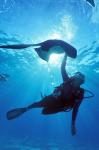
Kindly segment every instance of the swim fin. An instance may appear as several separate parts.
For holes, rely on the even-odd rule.
[[[7,119],[10,120],[14,119],[18,117],[24,113],[28,111],[28,109],[26,108],[18,108],[14,109],[10,111],[7,112]]]

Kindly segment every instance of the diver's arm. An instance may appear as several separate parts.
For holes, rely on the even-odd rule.
[[[71,129],[72,135],[75,135],[76,134],[76,130],[75,125],[78,112],[79,107],[82,101],[78,102],[80,103],[77,102],[74,107],[72,113],[72,120]]]
[[[64,81],[68,80],[68,78],[69,78],[67,73],[65,69],[67,57],[66,53],[62,61],[61,68],[61,72],[63,80]]]

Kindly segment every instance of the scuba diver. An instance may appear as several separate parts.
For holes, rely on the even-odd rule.
[[[0,81],[7,81],[9,76],[8,74],[2,73],[4,74],[0,74]]]
[[[61,67],[61,72],[63,80],[63,83],[59,86],[54,89],[53,93],[49,95],[44,97],[42,95],[42,100],[35,102],[28,106],[23,108],[18,108],[11,110],[7,112],[7,119],[10,120],[15,118],[19,116],[25,112],[26,112],[34,108],[43,108],[42,113],[42,114],[46,115],[50,114],[54,114],[60,112],[65,112],[71,110],[72,110],[72,116],[71,131],[72,135],[75,135],[76,133],[76,129],[75,124],[78,111],[80,105],[83,99],[84,95],[84,89],[80,87],[85,81],[85,76],[81,73],[79,72],[75,73],[75,75],[71,77],[69,77],[65,69],[67,57],[66,53],[65,55],[62,62]]]

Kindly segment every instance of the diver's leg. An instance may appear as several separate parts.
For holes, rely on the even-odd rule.
[[[51,101],[52,100],[50,96],[45,96],[47,97],[44,97],[41,101],[35,102],[28,106],[27,109],[37,108],[46,107],[49,105],[50,105]]]
[[[36,102],[34,103],[33,103],[27,107],[28,109],[37,108],[43,107],[44,106],[40,103],[42,102]]]
[[[54,114],[59,113],[57,112],[62,112],[62,108],[56,107],[52,107],[54,106],[50,107],[47,107],[43,108],[42,113],[43,115]]]

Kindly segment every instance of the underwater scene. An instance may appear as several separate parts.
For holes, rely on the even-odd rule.
[[[0,0],[0,150],[99,150],[99,1],[97,0]]]

